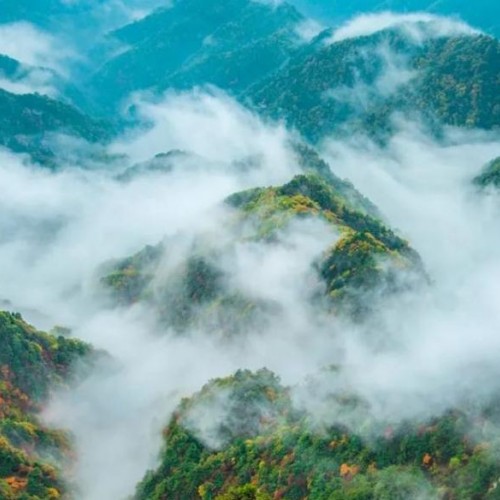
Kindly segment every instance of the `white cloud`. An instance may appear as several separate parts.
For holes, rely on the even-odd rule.
[[[138,136],[126,137],[114,146],[113,151],[129,154],[135,161],[142,161],[149,158],[153,155],[175,149],[192,152],[212,162],[227,165],[237,162],[257,160],[260,166],[255,174],[267,184],[285,180],[294,161],[287,147],[288,133],[282,125],[266,124],[257,116],[223,93],[214,89],[199,90],[183,93],[168,92],[161,100],[148,100],[143,96],[136,96],[133,100],[134,111],[146,122],[152,124],[149,130]],[[252,175],[253,170],[249,170],[247,174]]]
[[[301,40],[308,42],[312,40],[324,30],[325,26],[313,19],[307,19],[297,25],[295,31],[299,36]]]
[[[61,44],[60,41],[49,33],[42,31],[29,23],[23,22],[7,24],[0,25],[0,53],[6,55],[27,65],[48,68],[55,70],[63,74],[65,73],[64,62],[74,55],[72,49],[66,44]]]
[[[35,93],[44,94],[55,98],[59,93],[56,87],[55,76],[53,72],[48,70],[36,68],[32,70],[25,70],[9,78],[2,76],[0,71],[0,88],[15,94],[22,94]]]
[[[349,104],[355,111],[362,112],[369,110],[370,108],[377,99],[386,98],[392,95],[418,75],[418,72],[410,67],[408,58],[404,54],[396,53],[387,43],[382,43],[377,46],[369,49],[360,50],[358,54],[363,60],[373,62],[371,61],[380,60],[381,71],[373,82],[367,83],[360,78],[356,78],[353,85],[345,85],[336,87],[325,92],[325,97],[333,99],[340,102]]]
[[[224,96],[197,94],[170,95],[155,105],[151,102],[144,103],[141,113],[154,123],[150,130],[131,134],[113,146],[113,151],[130,153],[131,158],[122,158],[111,164],[100,165],[91,161],[92,169],[82,170],[69,164],[56,173],[28,165],[25,159],[0,151],[0,182],[10,187],[0,201],[0,262],[0,298],[12,300],[11,307],[43,322],[37,326],[48,328],[57,323],[72,327],[76,336],[108,351],[117,363],[116,370],[99,372],[72,393],[59,395],[48,410],[46,418],[57,425],[69,428],[76,437],[79,456],[76,479],[86,499],[121,498],[129,494],[147,469],[154,465],[161,441],[160,428],[181,397],[195,391],[210,378],[234,372],[241,364],[260,369],[265,350],[259,341],[250,359],[241,354],[241,346],[228,346],[223,357],[221,347],[216,340],[196,331],[182,338],[167,335],[159,339],[150,312],[139,307],[129,310],[107,310],[96,285],[96,270],[105,261],[134,253],[144,246],[181,233],[188,236],[214,230],[222,240],[226,231],[220,211],[214,210],[229,194],[254,185],[288,180],[294,173],[293,156],[286,148],[287,133],[281,128],[261,123],[258,118]],[[192,162],[181,158],[170,173],[151,172],[124,183],[116,180],[116,175],[137,161],[173,148],[188,149],[198,154]],[[285,329],[266,343],[284,349],[292,334]],[[297,350],[294,374],[302,360],[302,353]],[[192,370],[194,359],[200,360],[196,370]],[[87,156],[92,157],[95,152],[89,147]]]
[[[391,29],[398,29],[404,33],[416,42],[419,43],[427,39],[464,35],[476,35],[481,33],[461,20],[424,13],[399,14],[391,12],[381,12],[383,13],[364,14],[354,18],[346,23],[335,31],[330,39],[330,43],[338,42],[358,37],[369,36],[381,31]]]
[[[385,148],[358,137],[344,142],[329,140],[324,143],[324,153],[336,167],[337,173],[348,178],[378,205],[393,227],[399,228],[421,255],[433,282],[428,291],[403,300],[398,299],[381,313],[382,321],[375,332],[369,324],[346,335],[343,364],[346,368],[343,374],[326,378],[324,390],[330,392],[334,378],[337,389],[352,391],[366,399],[377,417],[397,422],[402,419],[433,416],[453,406],[461,407],[472,397],[492,396],[497,390],[498,365],[493,354],[500,348],[497,332],[500,327],[500,315],[495,304],[500,290],[500,261],[497,250],[500,241],[497,215],[499,198],[477,193],[471,186],[471,180],[486,162],[500,154],[500,142],[497,135],[449,130],[443,142],[436,142],[415,124],[400,123],[398,132]],[[320,400],[326,395],[320,392],[323,396],[305,402],[319,403],[317,410],[325,418],[336,419],[335,407],[326,408]],[[377,346],[375,351],[366,338],[383,342],[384,350]]]
[[[286,384],[296,384],[332,363],[344,366],[339,375],[317,385],[318,397],[308,393],[307,408],[319,418],[341,419],[334,406],[326,408],[321,404],[332,389],[355,392],[368,400],[374,415],[395,420],[437,412],[463,401],[464,394],[498,390],[498,359],[500,319],[497,304],[500,279],[498,199],[478,195],[467,184],[484,163],[500,153],[498,136],[450,131],[442,142],[435,141],[418,128],[405,125],[385,148],[357,136],[346,142],[326,141],[322,149],[339,175],[349,178],[383,210],[393,226],[402,230],[422,256],[435,283],[423,294],[398,296],[381,311],[376,323],[353,325],[312,308],[306,299],[317,285],[309,265],[321,249],[338,238],[325,225],[308,221],[288,227],[273,244],[240,242],[220,260],[232,284],[253,297],[278,303],[278,311],[263,328],[231,343],[212,337],[201,326],[180,336],[161,331],[145,306],[108,310],[96,290],[96,268],[109,258],[125,256],[163,238],[211,232],[214,240],[225,243],[232,234],[223,212],[213,209],[228,195],[243,188],[287,182],[296,171],[287,143],[289,137],[282,127],[265,123],[224,95],[199,92],[167,95],[158,101],[136,100],[140,115],[150,121],[150,129],[132,132],[113,145],[112,151],[129,154],[116,169],[107,164],[84,171],[68,166],[57,173],[26,165],[20,157],[0,152],[0,183],[8,187],[0,199],[0,298],[11,299],[16,308],[41,311],[49,323],[69,324],[75,335],[109,351],[117,365],[98,372],[71,393],[57,396],[47,411],[47,420],[70,429],[76,437],[79,457],[74,474],[86,500],[126,497],[147,468],[153,467],[161,444],[160,431],[182,396],[188,396],[213,377],[228,375],[240,368],[256,369],[266,366],[281,376]],[[195,152],[194,164],[181,162],[169,173],[150,173],[121,184],[114,175],[135,162],[175,148]],[[184,245],[173,246],[183,260]]]

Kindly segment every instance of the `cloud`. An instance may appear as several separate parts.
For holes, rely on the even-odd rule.
[[[260,369],[265,348],[261,343],[250,358],[245,358],[243,345],[233,345],[222,351],[220,344],[202,331],[187,332],[183,338],[161,331],[153,321],[151,311],[138,306],[130,310],[107,310],[107,300],[99,292],[96,273],[101,264],[110,259],[129,255],[166,237],[175,238],[179,234],[189,236],[216,229],[222,240],[225,233],[224,218],[216,208],[230,194],[255,185],[287,181],[297,169],[286,145],[289,137],[281,127],[266,124],[225,96],[196,92],[168,96],[155,104],[151,101],[138,103],[139,113],[147,118],[150,128],[130,133],[111,148],[113,152],[130,154],[102,164],[96,159],[100,153],[89,146],[61,141],[66,150],[76,147],[75,157],[81,165],[72,164],[72,155],[66,151],[67,164],[54,172],[32,165],[22,157],[0,150],[0,182],[10,186],[0,201],[0,260],[6,264],[0,267],[1,298],[11,301],[11,307],[38,321],[37,327],[50,328],[55,324],[69,325],[76,336],[108,351],[115,361],[113,366],[100,370],[72,393],[59,394],[45,414],[48,421],[71,430],[75,435],[79,459],[75,474],[85,499],[119,498],[130,493],[147,468],[154,464],[160,444],[160,428],[181,397],[195,391],[210,378],[234,372],[242,363]],[[172,148],[184,148],[195,153],[192,161],[181,156],[170,172],[146,172],[123,183],[116,178],[136,162]],[[285,329],[268,344],[284,349],[291,335]],[[301,253],[308,250],[308,239],[290,255],[302,262]],[[261,266],[255,257],[251,268],[256,272]],[[295,269],[291,266],[282,268],[283,273]],[[301,353],[296,351],[297,364],[301,362]],[[200,365],[193,371],[193,359]],[[280,276],[275,273],[275,287]]]
[[[377,100],[391,96],[418,76],[418,71],[411,68],[408,58],[404,54],[396,53],[387,43],[383,42],[377,46],[369,49],[365,49],[358,51],[357,56],[361,58],[364,62],[380,61],[381,70],[373,82],[367,83],[360,77],[356,77],[352,85],[344,85],[333,88],[324,93],[324,97],[333,99],[342,103],[349,104],[356,112],[363,112],[369,110]]]
[[[197,90],[191,93],[169,93],[156,99],[137,96],[133,102],[136,115],[146,122],[117,141],[108,152],[121,155],[109,163],[93,160],[87,170],[70,163],[56,172],[45,171],[10,153],[0,152],[0,183],[8,187],[0,199],[0,266],[1,298],[10,299],[15,309],[41,312],[49,327],[55,323],[72,326],[74,335],[108,351],[115,362],[100,369],[71,393],[56,394],[44,417],[51,423],[70,429],[75,436],[79,458],[74,475],[85,499],[122,498],[131,493],[147,468],[154,467],[161,444],[160,431],[182,397],[194,393],[211,378],[228,375],[241,368],[258,369],[266,366],[281,376],[285,384],[300,386],[308,376],[313,376],[315,391],[296,391],[296,401],[306,407],[315,420],[355,425],[364,414],[346,416],[339,406],[323,404],[335,391],[354,394],[365,400],[371,417],[393,421],[437,414],[451,406],[464,404],[470,394],[486,398],[498,390],[499,314],[497,304],[500,279],[498,198],[477,194],[468,183],[486,162],[500,153],[500,141],[495,134],[449,130],[440,141],[415,124],[402,123],[388,145],[380,146],[359,135],[342,142],[331,137],[321,147],[337,174],[350,179],[380,207],[392,226],[401,230],[423,257],[433,282],[427,290],[395,296],[369,323],[354,323],[322,312],[308,299],[320,285],[310,266],[322,249],[334,243],[339,236],[325,225],[307,220],[285,227],[274,242],[240,241],[228,249],[226,243],[235,239],[226,213],[219,205],[226,196],[244,188],[284,183],[298,171],[288,146],[291,137],[280,124],[266,123],[222,93]],[[261,329],[237,339],[220,339],[200,324],[181,334],[156,324],[153,312],[144,305],[111,309],[97,287],[97,268],[110,258],[127,256],[166,237],[175,242],[171,266],[187,257],[182,240],[209,233],[222,250],[218,263],[227,275],[229,284],[247,296],[278,304]],[[145,171],[123,183],[116,178],[134,164],[175,148],[192,152],[192,158],[179,160],[167,171]],[[337,372],[323,371],[330,365],[338,366]],[[201,419],[210,435],[213,425]],[[83,148],[91,158],[97,152]]]
[[[167,92],[162,98],[153,100],[144,95],[138,95],[133,98],[130,106],[142,121],[151,125],[148,130],[138,136],[134,132],[115,144],[113,151],[127,154],[137,161],[142,161],[149,158],[153,155],[174,150],[188,151],[215,163],[229,165],[233,164],[242,170],[241,161],[257,162],[259,166],[255,172],[258,178],[266,184],[284,181],[289,174],[294,160],[287,147],[289,136],[283,125],[265,123],[257,116],[220,91],[209,88],[186,93]],[[255,171],[250,169],[249,176]]]
[[[479,31],[471,27],[464,22],[456,19],[424,13],[399,14],[390,12],[381,12],[383,13],[364,14],[356,17],[337,29],[333,34],[329,42],[333,43],[364,36],[370,36],[378,32],[390,29],[398,29],[412,39],[417,43],[421,43],[427,39],[465,35],[476,35],[481,33]]]
[[[52,71],[41,68],[36,68],[31,70],[25,69],[10,77],[2,76],[0,71],[0,88],[15,94],[22,94],[35,93],[44,94],[54,98],[60,94],[57,88],[55,75]]]
[[[466,408],[473,398],[483,402],[498,391],[498,368],[493,354],[500,347],[497,332],[500,325],[500,316],[494,302],[499,293],[500,263],[496,249],[499,243],[496,216],[499,198],[479,195],[470,185],[470,181],[486,162],[500,153],[500,142],[495,134],[471,133],[449,129],[442,143],[433,139],[416,124],[400,123],[398,132],[385,148],[359,137],[343,142],[328,139],[324,144],[324,153],[336,167],[338,173],[347,177],[377,204],[392,225],[402,231],[421,255],[433,282],[429,290],[396,301],[381,311],[380,322],[349,331],[345,338],[343,366],[345,370],[324,376],[324,392],[316,398],[306,398],[307,404],[318,404],[317,414],[330,419],[340,418],[334,406],[324,407],[325,394],[332,394],[334,386],[340,391],[352,391],[369,403],[371,415],[386,421],[400,422],[404,418],[425,418],[439,414],[451,407]],[[344,423],[351,426],[355,421],[350,414]],[[381,351],[379,341],[385,346]]]
[[[0,53],[17,60],[26,65],[45,68],[49,68],[64,74],[65,70],[64,65],[67,60],[75,55],[72,50],[67,44],[61,45],[57,38],[27,22],[19,22],[15,23],[0,25]]]
[[[157,8],[167,8],[173,6],[173,1],[167,0],[112,0],[105,2],[99,2],[92,4],[92,15],[97,22],[100,29],[105,30],[111,30],[127,23],[131,23],[142,19],[148,15]]]
[[[306,19],[297,25],[295,31],[299,36],[301,40],[308,42],[312,41],[315,37],[319,35],[326,27],[314,19]]]

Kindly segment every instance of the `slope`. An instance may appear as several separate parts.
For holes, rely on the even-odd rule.
[[[500,125],[500,98],[497,90],[500,84],[500,41],[484,36],[469,36],[431,39],[422,44],[413,40],[398,30],[386,30],[370,36],[349,39],[338,42],[330,42],[330,33],[326,32],[305,50],[298,54],[277,74],[251,88],[246,97],[263,113],[277,119],[285,119],[288,125],[296,128],[309,139],[318,140],[328,134],[348,126],[378,134],[390,129],[390,117],[395,112],[437,120],[450,125],[490,129]]]
[[[49,499],[60,498],[68,488],[61,479],[60,468],[70,462],[72,458],[71,444],[67,435],[62,432],[45,427],[39,420],[38,413],[47,399],[51,390],[67,386],[74,378],[73,368],[77,362],[82,362],[91,356],[91,347],[76,340],[39,332],[25,322],[20,315],[0,311],[0,497],[7,500],[22,498],[28,500],[40,498]]]
[[[492,415],[488,410],[474,419],[460,412],[451,412],[440,417],[416,423],[405,423],[396,427],[370,419],[369,410],[359,398],[343,394],[332,395],[332,402],[338,405],[339,411],[362,414],[363,430],[368,433],[378,428],[379,437],[366,440],[363,436],[341,425],[312,426],[306,412],[295,409],[289,388],[283,386],[277,377],[267,370],[255,372],[238,371],[234,376],[209,382],[200,392],[182,402],[164,432],[164,445],[158,469],[148,473],[138,487],[135,496],[137,500],[181,499],[222,500],[320,499],[339,500],[359,499],[390,500],[416,498],[492,499],[498,497],[496,482],[500,469],[489,450],[488,435],[483,424],[493,422]]]
[[[2,113],[0,117],[0,145],[17,152],[30,154],[33,160],[48,165],[52,165],[54,161],[54,155],[50,148],[44,141],[49,133],[58,133],[70,135],[92,142],[103,141],[109,137],[111,128],[107,122],[93,120],[72,106],[40,94],[14,94],[0,89],[0,106]]]
[[[236,252],[262,245],[262,252],[271,252],[288,245],[287,238],[290,231],[302,232],[307,226],[294,230],[297,224],[316,225],[331,239],[311,258],[311,262],[302,262],[323,285],[312,289],[310,297],[303,297],[304,303],[314,307],[323,303],[328,310],[360,319],[377,307],[377,299],[405,289],[426,280],[419,256],[409,245],[381,222],[377,209],[349,184],[333,175],[328,166],[307,149],[299,149],[305,172],[282,186],[253,189],[232,195],[225,202],[225,214],[219,217],[219,229],[165,239],[160,245],[146,248],[134,256],[107,265],[103,270],[102,283],[117,304],[129,304],[141,301],[153,307],[163,325],[182,331],[198,325],[218,335],[232,335],[262,327],[281,313],[277,302],[250,295],[235,283],[228,263],[234,260]]]
[[[143,89],[189,88],[196,85],[213,84],[237,93],[284,63],[299,41],[294,28],[304,19],[298,12],[286,3],[273,7],[264,3],[242,0],[220,1],[184,0],[175,3],[173,7],[160,9],[144,19],[118,30],[113,35],[128,46],[128,50],[106,63],[93,78],[91,83],[97,100],[102,104],[116,103],[133,91]]]

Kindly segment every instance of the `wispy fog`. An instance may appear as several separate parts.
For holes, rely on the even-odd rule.
[[[55,173],[30,164],[27,158],[0,151],[0,182],[5,188],[0,199],[0,298],[45,329],[57,324],[72,327],[73,335],[107,351],[112,359],[70,393],[56,394],[44,417],[51,423],[73,431],[79,459],[74,474],[83,500],[124,499],[156,460],[161,444],[160,431],[182,397],[189,396],[213,377],[229,375],[239,368],[270,368],[296,389],[294,396],[316,422],[342,422],[355,427],[358,420],[323,401],[335,391],[356,394],[367,402],[370,414],[377,419],[394,422],[437,414],[452,406],[466,405],[473,393],[479,398],[491,397],[499,388],[500,310],[499,198],[474,189],[470,181],[490,159],[500,155],[500,138],[497,134],[449,129],[439,140],[419,124],[395,120],[397,131],[384,147],[358,134],[349,139],[325,138],[319,150],[337,175],[348,179],[380,208],[390,226],[402,234],[421,255],[432,284],[389,300],[373,321],[354,324],[313,306],[309,298],[323,290],[311,264],[340,237],[337,231],[325,223],[307,220],[285,226],[274,242],[237,241],[228,221],[232,214],[221,204],[228,195],[249,188],[283,184],[300,171],[290,144],[298,138],[280,124],[266,122],[216,89],[200,89],[190,92],[131,96],[129,105],[142,124],[115,140],[108,150],[114,161],[95,159],[95,151],[88,145],[92,168],[70,162]],[[220,263],[232,286],[253,299],[277,305],[263,328],[230,340],[214,336],[199,324],[181,334],[159,325],[147,304],[111,308],[99,282],[100,266],[111,259],[125,257],[165,239],[193,238],[206,233],[222,247]],[[416,14],[404,17],[387,14],[358,18],[336,32],[333,42],[402,24],[411,37],[422,37],[422,23],[431,23],[424,36],[438,36],[474,32],[459,22]],[[50,38],[23,24],[0,29],[0,40],[14,30],[22,30],[27,46],[11,45],[10,55],[30,64],[57,67],[61,56],[54,57]],[[384,86],[398,85],[405,63],[388,53]],[[172,158],[168,170],[148,169],[147,164],[154,156],[176,150],[185,153]],[[173,262],[186,258],[186,247],[179,243]],[[303,390],[306,377],[313,377],[315,390]],[[139,173],[122,180],[131,167]],[[335,372],[321,370],[332,365],[339,367]]]

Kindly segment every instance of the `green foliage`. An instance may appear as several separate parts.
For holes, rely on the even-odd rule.
[[[130,46],[129,50],[106,63],[93,78],[92,84],[96,91],[96,97],[104,106],[115,103],[134,90],[153,87],[159,90],[170,88],[184,89],[206,84],[212,84],[233,92],[238,93],[282,65],[296,48],[295,25],[304,18],[290,5],[284,4],[273,7],[249,0],[185,0],[175,3],[172,8],[159,9],[147,17],[115,32],[115,36]]]
[[[437,120],[450,125],[491,129],[500,125],[500,98],[497,90],[499,83],[500,42],[496,39],[484,36],[470,36],[432,39],[418,46],[398,31],[388,30],[370,36],[354,38],[335,43],[324,43],[327,33],[295,55],[287,65],[249,90],[246,95],[262,113],[281,119],[310,139],[315,141],[334,131],[341,133],[349,125],[348,130],[362,130],[383,139],[391,130],[390,116],[396,111],[411,116],[421,115],[432,121]],[[385,54],[388,50],[408,60],[408,70],[415,71],[413,77],[389,93],[377,91],[377,81],[386,69]]]
[[[485,36],[436,39],[414,60],[414,66],[420,73],[414,90],[410,95],[403,93],[402,98],[411,97],[411,104],[418,110],[424,111],[428,109],[436,113],[437,117],[445,123],[456,126],[475,127],[489,129],[500,126],[500,97],[497,90],[500,83],[500,40]]]
[[[498,188],[500,187],[500,158],[497,158],[489,163],[484,169],[482,173],[473,179],[474,184],[481,188],[485,188],[489,187]]]
[[[159,245],[155,247],[149,245],[133,256],[114,263],[107,264],[111,271],[102,278],[102,284],[106,287],[113,290],[120,302],[127,304],[133,303],[139,300],[144,292],[146,287],[153,277],[154,266],[157,265],[163,251],[163,246]],[[107,272],[107,269],[102,272]]]
[[[482,446],[474,445],[474,440],[488,439],[482,434],[483,424],[460,413],[449,413],[429,421],[403,424],[395,428],[388,426],[378,438],[367,440],[343,427],[333,426],[318,432],[312,430],[305,415],[293,409],[288,392],[270,372],[263,370],[254,374],[240,370],[235,376],[210,382],[201,392],[183,402],[165,430],[165,443],[159,468],[149,472],[137,488],[136,500],[149,500],[190,498],[227,500],[238,499],[252,499],[267,500],[273,498],[324,500],[386,500],[416,498],[429,499],[446,498],[467,499],[492,498],[500,467]],[[254,408],[265,406],[261,414],[266,416],[265,425],[247,427],[248,433],[232,435],[215,449],[204,444],[203,433],[197,431],[190,414],[194,408],[204,407],[201,423],[209,419],[218,395],[227,395],[228,391],[242,406],[234,407],[230,405],[228,413],[220,417],[218,424],[224,427],[234,416],[241,423],[255,420]],[[452,466],[449,459],[451,455],[455,458]]]
[[[318,271],[325,283],[327,293],[337,310],[342,309],[355,317],[370,312],[376,303],[375,296],[368,297],[366,293],[371,292],[384,295],[396,292],[426,280],[422,264],[418,255],[407,243],[384,225],[381,220],[369,214],[374,212],[367,201],[352,196],[351,191],[345,192],[345,187],[336,180],[330,181],[313,174],[296,176],[292,181],[282,187],[263,190],[252,190],[231,196],[228,200],[229,204],[242,210],[252,217],[257,217],[259,236],[269,238],[279,229],[285,226],[294,217],[318,217],[340,229],[342,236],[336,244],[325,251],[323,258],[318,264]],[[368,210],[358,210],[360,205]]]
[[[47,396],[50,386],[62,382],[68,375],[68,367],[78,359],[90,353],[90,347],[79,341],[62,337],[55,337],[38,331],[23,321],[19,315],[0,312],[0,366],[7,367],[8,371],[8,380],[35,401],[41,401]]]
[[[28,153],[38,162],[50,165],[54,163],[54,154],[44,142],[45,134],[53,132],[63,133],[83,138],[92,142],[102,141],[108,138],[110,134],[109,125],[103,122],[94,121],[70,105],[38,94],[30,94],[16,95],[0,89],[0,108],[2,112],[0,116],[0,146],[5,146],[16,152]]]
[[[352,210],[380,219],[382,217],[377,207],[368,199],[359,192],[349,181],[338,178],[333,172],[329,164],[323,160],[313,148],[308,146],[303,143],[296,143],[292,145],[300,166],[305,173],[311,173],[316,174],[328,183],[331,188],[339,193],[346,201]]]
[[[437,495],[429,482],[420,470],[410,468],[406,470],[399,467],[391,466],[379,473],[377,483],[373,491],[375,500],[406,500],[410,498],[431,500],[432,498],[437,499]]]
[[[108,265],[103,271],[102,283],[118,304],[130,304],[139,301],[145,301],[153,305],[163,323],[181,330],[194,325],[203,325],[204,331],[211,330],[227,335],[258,328],[267,313],[273,314],[276,305],[247,297],[231,284],[220,263],[222,256],[234,251],[235,245],[256,242],[272,245],[280,240],[282,232],[295,220],[317,219],[341,233],[339,241],[326,248],[315,265],[316,271],[325,284],[326,295],[334,310],[356,316],[370,312],[375,306],[375,301],[364,300],[368,292],[378,292],[387,295],[425,281],[425,274],[418,254],[382,222],[375,207],[348,183],[337,178],[317,155],[305,146],[295,146],[306,174],[299,175],[280,187],[257,188],[231,195],[225,202],[235,211],[223,225],[231,234],[229,241],[224,236],[222,245],[212,238],[204,239],[202,235],[183,252],[185,257],[171,268],[169,261],[175,254],[175,240],[165,240],[161,245],[146,248],[134,256]],[[164,267],[170,269],[165,275]]]
[[[66,489],[60,478],[55,464],[69,461],[71,457],[69,438],[64,433],[44,427],[36,417],[39,409],[46,399],[51,389],[64,386],[72,380],[72,369],[77,362],[91,354],[91,347],[76,340],[60,336],[56,337],[36,330],[25,322],[19,314],[0,312],[0,497],[7,499],[23,499],[30,500],[59,498]]]

